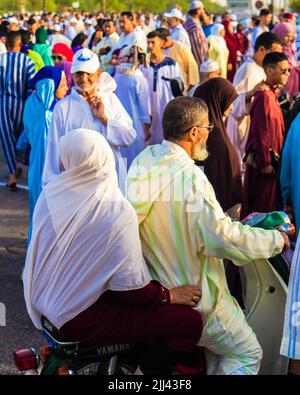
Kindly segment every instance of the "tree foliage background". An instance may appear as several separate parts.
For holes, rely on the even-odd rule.
[[[291,9],[294,12],[298,12],[299,14],[300,10],[300,0],[292,0],[289,5]]]
[[[162,12],[177,5],[181,6],[184,11],[188,10],[188,5],[191,0],[105,0],[105,12],[116,12],[123,11],[128,9],[142,12],[149,11],[156,13]],[[55,11],[60,12],[72,8],[72,3],[76,0],[45,0],[46,10],[49,11]],[[92,13],[97,12],[101,10],[101,0],[77,0],[80,4],[79,10],[85,10]],[[19,0],[0,0],[0,13],[11,13],[19,11]],[[38,11],[43,9],[43,0],[25,0],[26,8],[26,12]],[[225,9],[211,0],[202,0],[208,12],[213,13],[221,13],[225,11]]]

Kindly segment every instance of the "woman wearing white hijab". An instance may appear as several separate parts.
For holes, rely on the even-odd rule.
[[[225,29],[223,24],[217,23],[211,28],[211,34],[208,38],[209,46],[209,59],[217,62],[219,66],[220,70],[220,76],[226,79],[227,77],[227,65],[228,61],[229,53],[226,42],[224,38],[225,34]]]
[[[97,132],[78,128],[59,139],[59,155],[61,163],[62,173],[54,177],[42,191],[34,211],[32,235],[27,255],[23,276],[25,300],[29,315],[37,328],[41,327],[40,320],[42,315],[52,322],[64,335],[88,345],[103,345],[126,342],[143,342],[160,340],[168,352],[163,352],[160,348],[140,362],[143,373],[157,373],[172,369],[179,351],[185,351],[193,348],[200,337],[201,317],[195,310],[185,306],[170,305],[170,303],[184,304],[192,307],[196,305],[192,298],[199,300],[201,291],[193,286],[185,286],[168,290],[158,283],[152,281],[142,255],[136,215],[132,207],[123,196],[118,186],[113,153],[104,137]]]

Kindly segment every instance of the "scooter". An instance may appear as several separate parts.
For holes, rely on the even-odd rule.
[[[282,339],[289,273],[289,264],[283,253],[277,256],[268,260],[255,261],[240,268],[243,273],[246,280],[245,289],[245,314],[247,321],[254,331],[261,346],[263,351],[263,357],[259,373],[261,375],[286,375],[288,371],[288,359],[280,354],[280,347]],[[242,223],[255,227],[259,227],[265,229],[278,229],[285,232],[292,239],[295,234],[295,227],[290,222],[288,215],[283,212],[273,212],[271,213],[254,213],[245,218]]]
[[[40,352],[33,348],[19,350],[14,353],[15,364],[18,370],[28,375],[133,375],[137,367],[140,356],[147,351],[146,346],[142,344],[115,344],[99,347],[85,347],[81,343],[65,338],[57,328],[46,318],[42,317],[41,322],[43,335],[47,341],[48,345],[41,348]],[[285,261],[281,255],[269,260],[257,261],[243,267],[246,278],[245,295],[245,313],[248,322],[255,332],[262,347],[264,354],[260,374],[287,374],[288,360],[279,354],[281,340],[287,291],[288,272]],[[254,213],[241,222],[254,227],[261,227],[265,229],[279,229],[292,237],[295,231],[286,214],[281,212],[263,214]],[[178,363],[175,368],[174,374],[205,375],[205,359],[202,349],[188,355],[184,364]]]
[[[148,351],[148,347],[144,344],[113,344],[104,346],[92,347],[87,347],[78,342],[66,338],[47,318],[41,317],[42,335],[46,338],[48,345],[41,348],[40,352],[33,348],[20,350],[14,353],[15,364],[18,369],[28,375],[133,375],[138,367],[141,356]],[[200,349],[188,353],[182,362],[177,364],[173,373],[175,375],[186,374],[191,375],[200,375],[205,373],[205,365],[204,352]]]

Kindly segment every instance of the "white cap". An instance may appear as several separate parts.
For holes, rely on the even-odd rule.
[[[60,30],[62,30],[60,25],[59,24],[55,24],[53,27],[53,31],[60,32],[62,31]]]
[[[200,1],[192,1],[189,5],[189,10],[192,10],[204,7],[203,3]]]
[[[68,22],[71,24],[72,23],[77,23],[78,22],[76,18],[72,17],[73,18],[70,18]]]
[[[165,16],[163,17],[170,18],[177,18],[181,20],[184,20],[183,13],[182,15],[181,11],[176,8],[174,8],[163,14]]]
[[[91,19],[87,18],[84,20],[84,23],[88,25],[92,25],[93,23],[93,21]]]
[[[208,60],[204,62],[200,65],[200,73],[209,73],[220,70],[219,69],[219,66],[217,62],[212,60]]]
[[[230,16],[232,22],[233,21],[237,21],[238,20],[237,15],[233,14]]]
[[[75,53],[72,63],[71,69],[71,73],[75,73],[80,71],[83,72],[90,73],[94,73],[98,70],[100,69],[100,63],[97,54],[90,50],[86,48],[83,48]]]
[[[18,24],[19,22],[17,18],[12,16],[13,17],[10,17],[6,20],[10,23],[8,24]]]

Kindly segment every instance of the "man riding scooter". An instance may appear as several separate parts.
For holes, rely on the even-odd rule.
[[[209,125],[207,105],[201,100],[189,97],[179,97],[168,103],[163,116],[164,141],[160,144],[148,147],[133,162],[128,175],[127,196],[138,214],[140,234],[144,255],[153,278],[158,279],[166,288],[187,284],[198,285],[202,291],[202,297],[196,308],[202,315],[204,326],[203,334],[198,344],[206,348],[207,374],[244,375],[252,375],[258,373],[262,356],[262,351],[255,334],[248,324],[242,311],[228,290],[222,259],[228,258],[238,265],[243,265],[255,260],[273,257],[289,246],[289,239],[285,234],[278,231],[253,228],[231,220],[222,210],[216,199],[213,189],[201,169],[194,164],[194,160],[203,160],[207,157],[206,142],[213,125]]]

